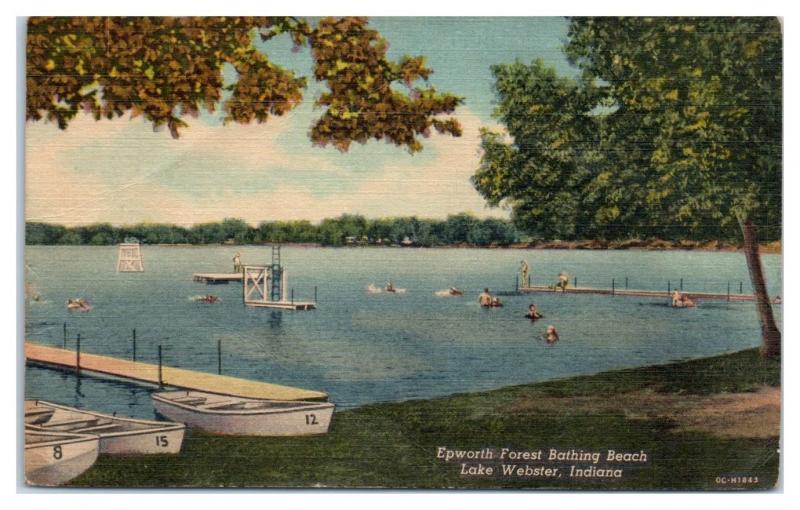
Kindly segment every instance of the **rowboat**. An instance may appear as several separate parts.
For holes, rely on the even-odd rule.
[[[26,427],[25,432],[24,467],[26,480],[29,484],[51,486],[60,485],[80,475],[92,466],[97,458],[99,451],[99,439],[97,435],[77,434],[62,432],[52,432],[36,431]]]
[[[217,434],[255,436],[293,436],[323,434],[328,431],[335,404],[324,402],[263,400],[194,391],[169,391],[155,393],[151,396],[156,411],[169,419]]]
[[[107,454],[134,454],[179,453],[185,430],[185,424],[146,420],[115,416],[70,407],[39,400],[25,402],[25,416],[26,430],[49,432],[65,432],[75,434],[89,434],[99,437],[99,452]]]

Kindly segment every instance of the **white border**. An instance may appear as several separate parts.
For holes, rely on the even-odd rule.
[[[785,37],[784,65],[785,85],[785,156],[784,165],[785,213],[784,259],[794,252],[798,207],[792,196],[797,187],[797,104],[791,93],[798,90],[795,8],[774,0],[711,2],[672,0],[665,2],[648,2],[629,0],[537,2],[487,1],[432,2],[428,0],[397,0],[393,2],[366,2],[354,0],[270,2],[265,0],[233,1],[201,5],[195,1],[167,3],[162,0],[140,0],[131,3],[94,0],[44,1],[4,4],[4,48],[17,47],[17,21],[13,16],[98,14],[144,15],[194,14],[198,15],[273,14],[324,15],[362,14],[374,16],[442,15],[481,16],[516,15],[546,16],[555,15],[779,15],[784,17]],[[638,506],[653,508],[697,507],[721,504],[727,508],[784,507],[789,499],[772,493],[700,494],[668,494],[636,493],[632,495],[524,492],[418,492],[396,491],[363,493],[350,491],[216,491],[138,491],[132,494],[122,491],[92,491],[92,506],[110,506],[115,509],[140,508],[143,498],[159,497],[166,504],[207,508],[230,505],[230,496],[236,497],[235,504],[269,505],[274,508],[300,509],[317,508],[398,508],[405,506],[480,508],[490,507],[577,507],[596,508]],[[3,239],[7,240],[1,259],[7,275],[20,276],[22,204],[19,200],[22,178],[19,168],[21,141],[15,136],[22,133],[19,114],[25,115],[10,98],[25,101],[18,93],[19,80],[2,80],[5,100],[2,104],[5,120],[2,140],[5,145],[6,163],[0,187]],[[13,339],[23,332],[16,309],[18,291],[13,293],[7,286],[2,299],[3,324],[15,332],[3,336],[5,369],[2,373],[7,406],[16,399],[18,354]],[[795,407],[797,383],[792,370],[785,370],[784,431],[790,433],[784,444],[784,473],[796,473],[797,464],[792,431],[797,429]],[[796,357],[793,311],[800,296],[796,291],[797,273],[790,263],[784,270],[785,307],[790,307],[784,314],[784,367]],[[31,508],[58,505],[59,509],[84,508],[87,491],[48,491],[44,499],[27,494],[16,494],[12,505],[19,503]],[[0,480],[9,493],[18,490],[15,466],[10,459],[15,457],[15,424],[6,412],[2,422],[3,470]],[[793,483],[785,477],[782,484],[787,495],[794,491]],[[21,69],[7,57],[5,69]]]

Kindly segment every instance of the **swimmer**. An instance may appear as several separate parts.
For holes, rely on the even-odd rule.
[[[554,325],[549,325],[543,337],[547,344],[554,344],[560,340],[558,333]]]
[[[682,308],[695,307],[696,303],[686,295],[681,293],[676,290],[673,294],[672,299],[672,307]]]
[[[539,319],[543,317],[541,313],[538,310],[537,306],[534,304],[530,304],[528,309],[528,313],[524,316],[532,321],[538,320]]]

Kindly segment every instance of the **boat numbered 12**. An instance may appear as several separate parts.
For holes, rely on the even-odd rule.
[[[335,404],[325,402],[262,400],[194,391],[171,391],[152,394],[153,403],[157,412],[172,420],[218,434],[233,435],[268,436],[294,436],[322,434],[328,432]]]

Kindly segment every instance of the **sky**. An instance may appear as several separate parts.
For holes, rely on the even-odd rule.
[[[264,124],[222,126],[220,114],[205,114],[188,122],[177,141],[166,131],[155,132],[142,118],[95,121],[81,114],[63,132],[50,122],[26,123],[26,220],[75,226],[101,222],[122,225],[144,222],[172,223],[184,226],[235,217],[255,225],[262,221],[307,219],[313,222],[347,213],[370,217],[415,216],[435,219],[466,211],[479,217],[508,217],[508,210],[488,208],[468,180],[479,165],[479,127],[498,127],[492,115],[494,98],[490,65],[520,60],[527,63],[539,58],[566,74],[573,72],[562,53],[568,23],[562,18],[372,18],[370,22],[389,42],[389,57],[396,59],[406,54],[423,54],[434,72],[429,82],[438,88],[466,98],[455,114],[465,130],[460,138],[435,134],[423,141],[424,151],[411,155],[405,149],[377,141],[353,145],[346,154],[331,148],[312,147],[307,131],[321,112],[313,109],[313,98],[322,90],[310,79],[303,103],[284,117],[274,117]],[[311,77],[311,59],[307,49],[293,54],[288,37],[257,44],[275,62]]]

